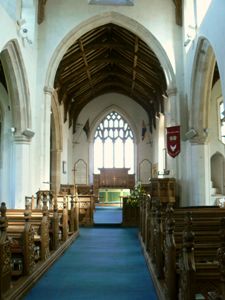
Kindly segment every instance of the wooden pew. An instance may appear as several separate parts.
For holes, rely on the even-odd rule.
[[[33,228],[30,221],[31,215],[27,209],[24,213],[24,217],[25,223],[18,222],[8,223],[7,232],[8,239],[10,240],[11,258],[12,272],[12,276],[29,275],[33,270],[35,266],[35,254],[34,233]]]
[[[185,229],[184,215],[189,211],[192,211],[194,221],[192,228],[195,233],[195,247],[194,260],[197,267],[195,274],[198,279],[199,286],[203,286],[201,282],[207,282],[209,287],[210,279],[214,286],[215,286],[220,276],[218,269],[217,249],[220,247],[220,241],[218,233],[220,226],[220,219],[224,216],[225,212],[223,209],[215,207],[208,208],[204,207],[185,208],[175,209],[171,219],[171,210],[167,211],[167,217],[165,211],[161,210],[161,206],[153,201],[149,206],[152,210],[148,211],[146,232],[145,250],[154,266],[154,270],[158,279],[163,281],[166,295],[166,299],[177,299],[178,295],[179,287],[177,279],[178,277],[182,278],[181,282],[185,277],[181,271],[180,257],[182,257],[183,253],[187,253],[187,246],[183,246],[184,240],[183,233]],[[197,288],[193,292],[198,293]],[[186,298],[192,300],[195,298]],[[184,292],[187,297],[188,293]],[[200,294],[201,289],[198,290]]]
[[[7,236],[7,224],[6,211],[6,207],[5,203],[1,203],[0,212],[1,213],[0,220],[0,300],[4,299],[4,296],[10,287],[11,275],[11,258],[10,243]]]
[[[225,285],[224,281],[225,265],[224,257],[225,253],[224,242],[225,244],[225,218],[221,218],[221,244],[219,250],[217,254],[212,262],[198,262],[196,258],[195,251],[195,234],[192,230],[192,219],[190,215],[187,215],[185,229],[183,233],[183,242],[182,251],[179,260],[179,294],[180,298],[186,300],[190,300],[195,299],[196,294],[203,295],[204,299],[208,299],[208,294],[212,294],[216,293],[219,297],[214,299],[225,299]]]
[[[57,206],[60,213],[64,208],[64,202],[68,210],[69,232],[73,232],[79,230],[79,225],[84,226],[93,226],[94,202],[94,197],[92,194],[78,195],[76,192],[75,195],[71,194],[67,194],[54,196],[54,194],[50,191],[41,191],[41,190],[37,192],[37,200],[34,206],[39,209],[43,207],[43,201],[47,201],[47,205],[50,211],[54,206],[54,198],[57,197]]]
[[[30,223],[34,232],[35,255],[35,260],[40,260],[38,259],[44,260],[48,257],[50,252],[49,247],[49,242],[50,238],[49,233],[49,221],[47,213],[48,212],[44,210],[42,211],[35,211],[31,213],[31,216]],[[7,217],[9,226],[8,233],[11,234],[15,231],[15,227],[20,227],[21,228],[25,225],[24,210],[10,209],[11,210],[7,210]]]
[[[225,216],[225,210],[220,208],[198,208],[194,208],[189,208],[175,209],[173,217],[176,224],[174,233],[174,237],[176,241],[177,249],[181,250],[182,238],[182,233],[184,229],[184,219],[187,212],[191,210],[194,221],[193,225],[193,229],[196,235],[195,243],[196,251],[196,255],[198,254],[198,261],[204,260],[211,261],[215,256],[220,242],[219,237],[217,233],[220,228],[220,224],[219,219]],[[151,256],[152,261],[157,262],[162,266],[162,261],[163,257],[159,258],[158,256],[161,256],[162,250],[164,253],[164,241],[166,237],[166,212],[162,210],[160,204],[156,205],[155,203],[152,203],[151,212],[151,225],[149,229],[150,233],[147,237],[151,240],[147,242],[150,246],[149,249],[147,249]],[[162,271],[157,264],[157,271],[159,268],[159,277],[163,276]],[[203,256],[200,255],[203,248]],[[204,240],[206,241],[204,245]]]
[[[79,235],[78,230],[63,240],[63,232],[61,242],[59,239],[59,228],[68,232],[69,225],[68,220],[68,212],[66,207],[58,213],[57,206],[52,210],[47,210],[44,203],[41,209],[35,209],[32,211],[27,206],[25,211],[21,209],[7,210],[4,203],[2,203],[0,211],[1,212],[0,219],[0,299],[21,299],[26,292],[34,283],[54,262],[74,240]],[[23,272],[15,272],[12,268],[12,259],[19,258],[22,266],[21,271]],[[35,258],[34,243],[40,247],[39,261]],[[55,249],[52,250],[50,238],[54,244],[54,240],[51,235],[57,239],[55,242]],[[57,228],[58,232],[56,237],[53,223]],[[21,277],[14,277],[17,276],[21,275]]]

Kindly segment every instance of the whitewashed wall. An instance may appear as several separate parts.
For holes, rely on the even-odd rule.
[[[76,132],[73,136],[73,147],[69,148],[74,150],[71,156],[72,160],[69,164],[68,170],[69,178],[69,182],[73,184],[73,174],[72,169],[75,162],[80,159],[84,160],[88,167],[88,175],[89,183],[92,183],[93,177],[93,142],[95,131],[103,117],[106,116],[109,111],[115,110],[128,121],[134,134],[136,147],[135,154],[135,174],[138,179],[138,167],[140,162],[144,159],[152,160],[152,155],[151,146],[149,143],[150,138],[149,127],[147,131],[146,137],[143,142],[141,138],[142,126],[142,121],[144,121],[148,128],[148,121],[147,115],[143,108],[134,101],[126,96],[114,93],[110,93],[96,98],[87,105],[81,112],[77,121],[78,124]],[[88,118],[89,119],[90,129],[90,135],[88,140],[83,128]],[[62,160],[66,160],[69,156],[67,156],[68,148],[65,144],[62,154]],[[66,139],[67,134],[66,133],[68,125],[68,121],[64,125],[64,131],[63,135]],[[62,175],[62,183],[67,183],[68,178]]]
[[[198,50],[199,42],[204,39],[210,44],[216,60],[217,61],[220,73],[222,94],[225,92],[225,71],[224,48],[223,40],[221,38],[225,33],[225,25],[223,21],[225,12],[225,1],[217,1],[205,0],[207,1],[184,0],[184,18],[183,41],[184,77],[184,105],[187,105],[186,114],[183,110],[184,122],[180,124],[185,128],[189,129],[194,126],[191,121],[192,109],[193,105],[203,100],[193,94],[193,85],[197,86],[200,91],[209,86],[209,81],[203,82],[196,82],[194,75],[196,68],[196,58],[201,54],[203,59],[199,61],[198,69],[204,76],[204,72],[209,66],[210,62],[204,61],[204,50]],[[205,128],[210,135],[205,137],[205,142],[201,143],[193,143],[189,141],[185,141],[185,136],[183,135],[182,149],[183,164],[181,168],[182,179],[181,204],[188,205],[198,205],[211,204],[210,189],[210,158],[213,152],[218,151],[224,151],[216,138],[217,134],[213,136],[212,132],[215,132],[215,124],[218,122],[215,119],[215,106],[209,106],[210,92],[205,96],[209,99],[199,108],[203,111],[209,109],[210,118],[206,117],[206,124],[208,121],[209,128]],[[196,131],[200,128],[194,128]],[[212,68],[211,73],[214,73]]]

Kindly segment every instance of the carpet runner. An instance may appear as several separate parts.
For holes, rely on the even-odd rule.
[[[103,207],[99,206],[96,206],[94,214],[94,223],[97,224],[121,224],[122,222],[122,208],[118,207],[113,207],[107,206]]]
[[[48,270],[24,298],[27,300],[54,300],[58,299],[73,300],[135,300],[154,300],[158,299],[143,255],[138,237],[138,231],[134,228],[81,228],[79,237],[57,262]]]

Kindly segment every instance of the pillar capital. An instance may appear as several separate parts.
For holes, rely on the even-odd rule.
[[[31,138],[29,138],[26,136],[22,134],[17,134],[19,135],[14,135],[13,137],[14,143],[19,144],[30,144]]]
[[[55,89],[53,87],[45,86],[44,89],[45,94],[53,95],[52,94],[54,93]]]
[[[177,88],[175,87],[173,88],[168,88],[166,92],[167,92],[168,97],[175,96],[177,95]]]

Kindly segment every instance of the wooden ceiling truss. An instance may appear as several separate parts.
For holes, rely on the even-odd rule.
[[[74,125],[72,130],[76,131],[76,124],[78,116],[84,106],[96,97],[104,94],[114,92],[123,94],[133,99],[143,107],[149,116],[149,126],[151,131],[155,126],[155,118],[161,111],[163,114],[163,95],[166,95],[166,82],[163,70],[155,53],[137,36],[122,27],[112,24],[107,24],[92,30],[81,37],[68,49],[59,65],[55,79],[55,87],[58,92],[59,102],[64,104],[64,120],[66,121],[68,113],[70,126]]]

